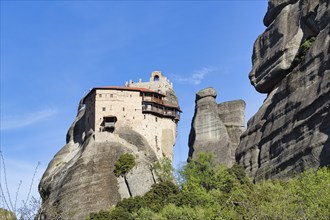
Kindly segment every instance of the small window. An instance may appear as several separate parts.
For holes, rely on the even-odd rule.
[[[106,111],[106,107],[102,107],[102,111]]]
[[[154,76],[154,81],[159,81],[159,76],[157,75]]]
[[[158,120],[156,116],[155,119],[156,123]]]
[[[134,119],[135,119],[134,115],[133,118]]]
[[[146,115],[144,115],[144,119],[146,119]]]
[[[102,94],[99,94],[99,97],[102,97]]]
[[[132,94],[130,94],[130,97],[132,97]]]
[[[110,97],[113,98],[113,94],[110,94]]]
[[[123,111],[125,111],[125,107],[123,107]]]

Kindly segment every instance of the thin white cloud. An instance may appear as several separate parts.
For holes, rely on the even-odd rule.
[[[2,117],[1,118],[1,130],[11,130],[19,128],[26,127],[39,122],[56,114],[57,114],[57,110],[53,109],[43,109],[45,110],[40,110],[35,112],[27,113],[29,114],[17,115],[10,115]]]
[[[195,85],[199,85],[208,74],[214,71],[214,68],[204,67],[199,70],[195,71],[192,75],[184,77],[179,75],[174,75],[174,78],[173,78],[176,82],[181,83]]]

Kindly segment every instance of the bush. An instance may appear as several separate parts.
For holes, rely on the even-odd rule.
[[[153,168],[157,177],[158,182],[174,181],[173,175],[173,171],[172,162],[169,158],[165,157],[155,163],[153,166]]]
[[[14,213],[10,211],[6,210],[2,208],[0,208],[0,219],[3,220],[1,219],[10,220],[15,220],[16,218]]]
[[[307,53],[311,47],[314,42],[316,38],[314,37],[309,37],[311,38],[307,38],[301,45],[299,49],[295,58],[294,57],[293,66],[294,66],[298,65],[305,57]]]
[[[136,165],[134,156],[131,154],[125,153],[120,156],[118,161],[115,163],[115,167],[114,172],[117,177],[122,176],[123,176],[126,174]]]
[[[236,219],[319,219],[323,220],[329,219],[330,213],[330,170],[326,168],[316,170],[309,170],[287,181],[281,180],[267,180],[254,184],[246,175],[243,168],[239,166],[234,166],[230,168],[215,165],[211,155],[207,154],[200,154],[199,158],[192,160],[180,170],[181,180],[179,187],[170,181],[161,182],[152,186],[152,189],[143,196],[125,199],[117,204],[113,210],[106,213],[102,212],[92,216],[94,220],[105,219],[168,220],[166,219],[176,220],[205,219],[205,220]]]
[[[105,220],[110,219],[110,212],[102,210],[97,213],[90,213],[88,220]]]
[[[176,201],[176,196],[181,193],[180,192],[179,188],[173,182],[168,181],[155,184],[153,185],[151,190],[145,194],[144,199],[145,197],[146,201],[147,207],[154,211],[159,211],[166,205],[172,202]]]

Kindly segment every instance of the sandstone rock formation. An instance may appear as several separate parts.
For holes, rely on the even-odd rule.
[[[217,95],[216,91],[212,88],[207,88],[200,91],[196,94],[196,102],[195,113],[192,121],[192,125],[189,137],[189,157],[195,157],[200,152],[210,152],[215,154],[215,160],[220,163],[230,167],[235,163],[235,151],[238,145],[240,136],[245,129],[244,125],[245,111],[245,102],[242,100],[233,101],[217,104],[215,99]]]
[[[259,36],[254,45],[253,58],[253,66],[250,76],[251,82],[255,87],[257,91],[269,94],[257,113],[249,120],[247,129],[243,134],[236,155],[237,161],[244,166],[251,176],[258,180],[273,177],[289,177],[308,168],[330,165],[330,61],[330,2],[326,0],[315,1],[309,0],[270,0],[268,10],[263,22],[268,27],[263,34]]]
[[[92,90],[80,101],[76,118],[67,133],[66,144],[54,157],[48,166],[39,184],[39,191],[42,198],[42,205],[39,211],[38,219],[62,219],[75,220],[86,219],[89,213],[108,209],[122,199],[145,194],[157,180],[152,167],[154,163],[163,157],[172,157],[176,133],[176,126],[179,119],[178,110],[173,114],[173,109],[177,110],[178,102],[170,83],[158,70],[159,82],[149,81],[140,86],[153,86],[157,85],[157,89],[165,84],[164,94],[170,94],[170,97],[153,91],[134,87],[111,87]],[[125,176],[118,177],[114,174],[115,164],[123,153],[128,153],[134,155],[136,164]],[[165,101],[176,103],[163,108],[163,97],[169,98]],[[144,106],[157,104],[157,108],[147,108],[143,111]],[[115,118],[115,121],[105,121],[104,118]],[[94,129],[101,126],[113,129]]]
[[[79,112],[67,135],[67,144],[58,152],[50,163],[39,185],[39,191],[43,201],[42,206],[40,210],[39,219],[85,219],[88,213],[102,209],[107,209],[123,198],[132,196],[141,195],[148,191],[155,180],[152,170],[152,164],[157,159],[148,144],[141,135],[129,129],[118,131],[120,137],[113,135],[107,142],[98,142],[94,140],[94,132],[90,131],[87,135],[84,135],[84,116],[85,109],[81,104]],[[113,172],[115,163],[123,153],[130,153],[136,156],[137,160],[137,166],[130,172],[126,175],[125,179],[122,177],[117,178]]]

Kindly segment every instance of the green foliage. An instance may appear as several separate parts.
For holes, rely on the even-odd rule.
[[[123,208],[125,210],[130,213],[132,213],[137,212],[140,208],[147,207],[152,210],[155,211],[160,211],[163,207],[165,205],[175,200],[176,195],[180,193],[180,191],[178,187],[172,182],[166,181],[168,182],[163,182],[156,184],[153,185],[151,190],[144,195],[143,197],[137,196],[133,198],[124,199],[117,204],[117,207]]]
[[[110,219],[110,213],[111,212],[102,210],[97,213],[90,213],[88,220],[103,220]]]
[[[180,170],[181,180],[178,186],[170,181],[166,181],[153,185],[151,190],[144,195],[126,199],[118,203],[116,207],[110,211],[90,214],[90,219],[118,219],[151,220],[203,220],[240,219],[329,219],[330,215],[330,170],[326,168],[316,170],[309,170],[287,181],[281,180],[270,180],[264,181],[254,184],[246,175],[243,168],[236,165],[229,169],[222,166],[218,166],[214,163],[212,155],[208,154],[200,154],[197,158],[186,165]]]
[[[133,215],[134,220],[164,220],[166,219],[162,217],[160,213],[157,213],[153,211],[148,208],[141,208],[135,213]]]
[[[13,212],[6,210],[2,208],[0,208],[0,219],[11,220],[16,220],[15,214]]]
[[[205,153],[198,154],[197,160],[193,160],[189,163],[182,169],[180,173],[182,176],[184,181],[182,187],[183,191],[196,189],[197,191],[204,190],[207,192],[213,190],[219,190],[224,193],[229,193],[235,184],[239,184],[239,180],[236,175],[242,175],[238,177],[243,179],[241,180],[249,181],[243,174],[239,173],[238,168],[228,169],[223,166],[218,165],[214,162],[213,155]]]
[[[169,158],[166,157],[158,161],[154,164],[153,168],[157,177],[158,182],[174,181],[173,175],[173,171],[172,162]]]
[[[120,207],[117,207],[117,208],[107,211],[102,210],[97,213],[90,213],[88,218],[85,220],[124,220],[122,219],[128,220],[132,220],[134,219],[131,214],[127,212],[127,211]]]
[[[118,161],[115,163],[115,167],[114,172],[116,176],[123,176],[127,173],[136,165],[134,156],[131,154],[125,153],[120,156]]]
[[[163,208],[160,213],[163,218],[163,219],[180,220],[204,220],[206,215],[205,210],[206,212],[206,210],[200,207],[198,207],[192,208],[188,206],[179,207],[173,204],[169,204]]]
[[[294,66],[295,66],[301,62],[304,58],[307,53],[311,47],[314,41],[315,41],[315,37],[309,37],[311,38],[307,38],[301,45],[293,62]]]

